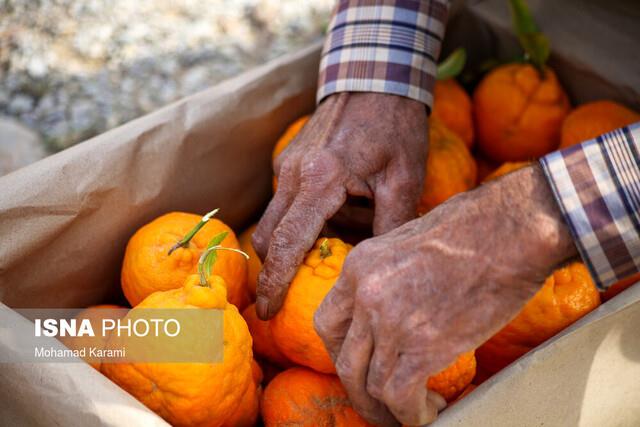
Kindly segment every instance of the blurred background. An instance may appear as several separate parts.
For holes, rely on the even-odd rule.
[[[0,0],[0,175],[4,174],[140,116],[285,53],[296,50],[323,36],[335,0],[140,0]]]

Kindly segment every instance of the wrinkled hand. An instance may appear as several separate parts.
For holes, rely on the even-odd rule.
[[[393,417],[407,425],[420,425],[433,421],[442,402],[441,398],[425,389],[425,379],[450,365],[459,354],[476,348],[516,315],[523,305],[539,288],[552,269],[577,253],[540,168],[532,166],[453,198],[424,217],[414,220],[387,234],[364,241],[351,251],[345,262],[342,275],[315,314],[315,325],[336,365],[337,371],[355,408],[370,421],[382,425],[395,425]]]
[[[265,262],[258,281],[256,309],[259,317],[265,319],[272,317],[281,307],[289,285],[306,252],[312,247],[327,220],[339,210],[348,195],[372,198],[375,202],[375,211],[373,224],[374,234],[384,233],[414,218],[418,199],[422,189],[427,145],[427,119],[424,105],[410,99],[393,95],[370,93],[341,93],[330,96],[322,103],[302,131],[276,160],[274,167],[278,180],[278,189],[253,235],[253,243],[257,253]]]

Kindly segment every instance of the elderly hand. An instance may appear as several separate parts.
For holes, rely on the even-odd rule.
[[[258,254],[265,262],[258,280],[256,310],[260,318],[267,319],[275,315],[281,306],[290,283],[305,254],[313,245],[327,220],[339,210],[348,195],[372,198],[375,202],[373,229],[375,235],[384,233],[414,218],[418,199],[422,189],[427,143],[427,115],[423,104],[401,96],[373,93],[339,93],[331,96],[321,103],[314,115],[295,139],[276,160],[274,167],[278,180],[278,189],[261,220],[253,237],[253,244]]]
[[[525,303],[539,288],[552,269],[577,253],[540,168],[532,166],[483,185],[475,190],[455,197],[423,217],[410,222],[387,234],[364,241],[353,249],[345,262],[342,275],[315,314],[315,325],[336,365],[337,371],[355,408],[371,422],[383,425],[395,425],[393,417],[407,425],[420,425],[433,421],[443,400],[425,389],[426,379],[452,363],[459,354],[476,348],[516,315]]]

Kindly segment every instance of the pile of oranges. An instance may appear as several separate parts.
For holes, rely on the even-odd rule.
[[[251,244],[252,225],[237,238],[232,228],[214,217],[215,211],[203,216],[175,211],[159,217],[139,229],[129,240],[122,265],[121,286],[130,308],[126,317],[143,308],[214,308],[222,311],[224,319],[222,363],[112,363],[92,361],[91,365],[174,426],[253,426],[261,419],[265,426],[306,425],[368,425],[352,408],[329,355],[313,327],[313,314],[338,278],[351,246],[338,238],[319,238],[295,274],[280,312],[270,321],[259,320],[255,310],[256,283],[262,264]],[[584,104],[572,110],[569,99],[552,69],[538,69],[522,62],[498,66],[483,77],[471,97],[455,79],[437,80],[429,130],[429,154],[425,165],[426,176],[417,214],[425,214],[451,197],[528,165],[543,155],[639,120],[640,115],[613,101],[603,100]],[[635,279],[616,285],[611,292],[600,295],[583,263],[576,262],[555,270],[517,316],[479,348],[460,355],[451,366],[425,380],[425,386],[452,402],[467,395],[474,387],[599,306],[601,302],[631,285]],[[307,115],[294,122],[274,147],[274,158],[291,144],[308,119]],[[207,273],[203,275],[202,262],[213,247],[218,249]],[[83,311],[79,316],[92,319],[100,305]],[[110,337],[97,344],[105,347],[117,338]]]

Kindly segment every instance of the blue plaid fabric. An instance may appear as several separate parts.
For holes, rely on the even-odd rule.
[[[377,92],[405,96],[423,103],[431,107],[433,100],[432,92],[435,81],[436,65],[444,33],[449,4],[447,0],[340,0],[336,8],[330,24],[321,59],[317,97],[317,102],[334,93],[347,91],[364,92]]]
[[[541,159],[541,164],[550,183],[565,219],[570,228],[579,251],[599,288],[605,289],[620,280],[640,272],[640,121],[630,126],[619,129],[583,143],[550,154]]]

